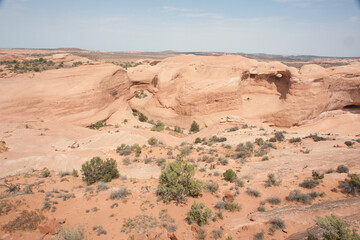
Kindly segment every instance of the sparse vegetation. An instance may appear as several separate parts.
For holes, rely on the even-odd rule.
[[[278,186],[282,183],[281,182],[280,180],[276,180],[275,175],[276,174],[271,173],[269,175],[268,173],[268,178],[266,182],[266,185],[264,186],[269,187],[274,186]]]
[[[270,222],[272,226],[270,229],[270,232],[273,234],[276,230],[285,228],[286,226],[285,227],[285,223],[282,219],[278,218],[274,218],[270,220]]]
[[[285,198],[289,201],[293,201],[300,202],[307,205],[312,204],[312,200],[314,200],[319,194],[315,192],[307,193],[309,194],[302,193],[298,190],[293,190],[295,191],[291,191],[289,195]]]
[[[278,197],[270,197],[266,199],[267,202],[274,205],[277,205],[281,203],[281,199]]]
[[[117,199],[125,199],[130,193],[127,189],[122,187],[123,188],[119,188],[111,191],[110,195],[110,199],[112,200]]]
[[[250,188],[247,188],[246,192],[249,196],[256,197],[260,197],[261,195],[261,194],[258,190]]]
[[[343,221],[343,220],[336,216],[332,214],[331,216],[327,216],[324,218],[317,216],[316,217],[314,221],[316,222],[317,226],[319,226],[322,232],[322,237],[323,235],[324,240],[360,240],[360,235],[355,232],[357,231],[349,229],[349,225]]]
[[[319,180],[315,179],[307,179],[305,180],[301,183],[300,184],[301,187],[311,189],[317,186],[318,184],[319,186]]]
[[[119,173],[117,168],[116,161],[113,159],[108,159],[104,161],[99,157],[94,157],[89,161],[85,162],[82,166],[81,173],[82,171],[82,179],[89,185],[99,181],[108,182],[115,178],[119,178]]]
[[[360,175],[356,174],[348,174],[348,177],[350,177],[346,179],[340,183],[339,187],[343,193],[350,194],[354,195],[354,196],[358,193],[360,193]]]
[[[158,140],[154,137],[150,137],[152,138],[148,139],[148,144],[152,146],[157,144],[158,142]]]
[[[46,178],[50,176],[50,172],[47,168],[43,168],[45,169],[42,169],[40,176],[41,174],[41,177]]]
[[[28,230],[36,230],[38,226],[45,218],[39,210],[27,211],[29,210],[23,210],[15,219],[2,226],[2,230],[6,231],[7,232],[13,232],[19,230],[25,231]]]
[[[63,240],[81,240],[85,239],[85,233],[84,226],[78,225],[80,226],[67,227],[69,226],[62,226],[59,232],[58,236]]]
[[[147,95],[142,88],[140,91],[135,91],[134,93],[135,97],[139,99],[146,98],[147,96]]]
[[[337,172],[340,173],[348,173],[349,172],[349,168],[344,165],[339,165],[337,168]]]
[[[304,139],[309,138],[313,139],[314,142],[325,141],[329,139],[316,135],[318,134],[311,134],[308,136],[304,137]]]

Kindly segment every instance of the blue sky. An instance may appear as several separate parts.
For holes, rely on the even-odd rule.
[[[165,50],[186,51],[213,51],[254,53],[310,55],[356,57],[360,57],[360,0],[176,0],[58,0],[0,0],[0,48],[44,48],[75,47],[92,50],[111,51],[161,51]]]

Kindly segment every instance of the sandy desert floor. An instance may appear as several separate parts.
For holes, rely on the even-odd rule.
[[[318,216],[328,216],[334,214],[348,223],[351,229],[360,230],[360,193],[348,194],[339,186],[352,174],[360,174],[360,116],[357,107],[327,112],[298,126],[286,127],[277,127],[261,118],[255,111],[269,111],[254,94],[243,95],[242,117],[229,121],[216,121],[212,119],[233,114],[234,110],[193,117],[202,124],[198,133],[189,133],[191,116],[183,117],[181,129],[184,133],[175,132],[172,120],[160,119],[166,124],[158,131],[154,131],[154,122],[140,122],[131,109],[137,106],[139,99],[131,99],[120,90],[127,84],[120,81],[127,71],[114,64],[94,62],[88,59],[63,53],[43,57],[54,62],[56,66],[63,62],[66,68],[50,69],[39,72],[15,73],[3,68],[4,75],[0,79],[1,89],[0,104],[0,239],[63,239],[60,229],[69,228],[83,229],[86,239],[300,239],[306,239],[309,231],[317,236],[322,233],[313,220]],[[198,198],[188,197],[186,203],[164,202],[157,197],[157,189],[161,172],[168,163],[176,161],[178,155],[195,166],[195,178],[202,181],[205,186]],[[120,176],[107,183],[95,183],[89,186],[82,180],[81,166],[95,156],[115,159]],[[186,222],[187,214],[195,201],[211,209],[212,215],[203,227]],[[4,51],[2,56],[3,62],[30,58],[17,52]],[[123,155],[116,151],[121,144],[130,145],[138,144],[141,154],[132,150]],[[223,173],[230,168],[237,174],[237,181],[229,182],[224,179]],[[289,196],[297,189],[303,194],[298,202]],[[223,207],[228,201],[239,207],[232,211]],[[98,129],[89,128],[90,124],[104,119]],[[267,185],[270,173],[275,177],[272,186]],[[316,183],[310,188],[303,187],[306,180]],[[111,197],[118,190],[124,191],[119,198]],[[157,143],[151,146],[148,140],[153,137],[157,139]],[[18,191],[8,192],[11,186],[19,186]],[[322,179],[316,179],[314,172],[325,175]],[[274,218],[284,224],[277,228]],[[82,62],[82,66],[73,66],[78,61]],[[79,176],[73,176],[73,170],[77,170]],[[118,97],[110,100],[109,93]],[[258,99],[249,103],[245,99]],[[211,120],[201,122],[201,117]],[[282,134],[284,139],[275,139]],[[194,143],[198,137],[202,142]]]

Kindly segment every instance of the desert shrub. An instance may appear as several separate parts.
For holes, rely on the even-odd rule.
[[[234,182],[237,177],[236,173],[231,169],[226,170],[223,174],[223,178],[224,176],[225,181],[232,182]]]
[[[307,179],[305,180],[301,183],[300,184],[301,187],[311,189],[317,186],[318,184],[319,186],[319,181],[316,179]]]
[[[166,161],[165,158],[160,158],[156,160],[156,162],[158,166],[162,166]]]
[[[68,171],[60,171],[58,175],[62,178],[62,177],[71,175],[72,174]]]
[[[197,133],[195,132],[199,132],[199,126],[197,122],[195,121],[193,121],[190,128],[190,132]]]
[[[219,184],[213,181],[210,181],[206,183],[206,187],[209,192],[213,193],[217,192],[219,188]]]
[[[58,236],[59,234],[60,239],[65,240],[81,240],[85,239],[85,233],[84,226],[80,226],[68,227],[63,225],[60,230]]]
[[[228,165],[229,162],[228,159],[224,158],[219,158],[218,161],[220,163],[224,166]]]
[[[144,122],[146,122],[148,119],[149,118],[142,113],[139,113],[138,118],[139,116],[139,121]]]
[[[234,182],[236,186],[240,187],[244,187],[244,181],[238,178],[236,178]]]
[[[183,133],[183,131],[180,126],[176,126],[178,125],[174,126],[174,131],[179,133]]]
[[[301,138],[300,137],[294,138],[294,137],[290,139],[289,138],[289,143],[296,143],[301,142]]]
[[[125,144],[121,144],[121,146],[118,146],[116,150],[117,153],[121,156],[125,156],[130,155],[132,151],[131,152],[131,148],[130,146]]]
[[[121,199],[119,198],[123,199],[127,197],[130,193],[127,189],[128,188],[117,188],[119,189],[112,190],[110,194],[110,199],[112,200],[117,199]]]
[[[73,62],[72,67],[76,67],[83,64],[82,63],[81,61],[76,61],[78,62]]]
[[[159,119],[155,124],[155,126],[151,128],[151,131],[157,131],[159,132],[164,130],[164,125]]]
[[[257,210],[260,212],[265,212],[266,210],[264,206],[259,206]]]
[[[94,157],[89,161],[85,162],[82,166],[81,173],[82,171],[82,179],[89,185],[99,181],[107,182],[111,181],[111,180],[119,177],[119,173],[117,167],[116,161],[113,159],[106,159],[106,161],[104,161],[99,157]]]
[[[97,183],[97,190],[100,191],[106,190],[110,188],[110,186],[104,182],[101,182],[101,181]]]
[[[337,172],[340,173],[348,173],[349,172],[349,168],[344,165],[339,165],[337,168]]]
[[[283,132],[275,132],[275,136],[276,140],[280,142],[284,140],[285,139],[285,135],[284,137]]]
[[[237,205],[239,204],[235,202],[225,201],[225,209],[231,212],[238,211],[242,210],[241,209],[241,206],[239,205]]]
[[[121,229],[121,233],[122,232],[130,233],[134,228],[139,233],[145,233],[145,231],[149,228],[153,228],[157,227],[159,223],[155,217],[148,215],[137,215],[133,218],[124,219],[123,221],[123,224]]]
[[[214,239],[218,239],[222,238],[223,235],[223,231],[220,227],[219,229],[215,229],[212,231],[213,235],[213,237]]]
[[[225,137],[220,137],[220,138],[215,135],[216,136],[214,136],[208,140],[212,141],[210,142],[223,142],[227,141],[227,138]]]
[[[248,124],[243,124],[242,127],[242,129],[247,129],[249,127]]]
[[[274,205],[277,205],[281,203],[281,199],[278,197],[270,197],[266,199],[267,202]]]
[[[275,175],[276,174],[271,173],[269,175],[268,173],[268,178],[266,182],[266,187],[277,186],[279,186],[281,182],[281,181],[276,180]]]
[[[312,204],[312,200],[316,198],[318,194],[315,194],[315,192],[308,194],[302,193],[298,190],[294,190],[293,192],[292,190],[286,198],[289,201],[293,201],[300,202],[307,205],[310,204]]]
[[[72,174],[73,177],[78,177],[79,176],[78,171],[79,170],[73,169]]]
[[[356,143],[349,141],[345,141],[344,144],[349,147],[350,147]]]
[[[343,193],[351,194],[355,196],[356,194],[360,192],[360,175],[356,174],[348,174],[349,179],[346,179],[340,183],[339,188],[341,188]]]
[[[152,146],[157,144],[158,142],[158,140],[154,137],[152,137],[148,139],[148,144]]]
[[[262,231],[254,235],[254,240],[263,240],[264,238],[264,231]]]
[[[131,162],[129,158],[127,157],[123,159],[122,162],[124,165],[129,165]]]
[[[343,221],[343,220],[332,214],[330,215],[332,216],[327,216],[324,218],[317,216],[316,217],[314,221],[316,222],[316,223],[320,228],[322,232],[323,238],[326,240],[360,240],[360,235],[355,232],[357,231],[349,229],[349,225]]]
[[[104,235],[108,234],[107,233],[107,231],[100,225],[95,225],[93,228],[93,230],[97,232],[97,236],[99,236],[103,234]]]
[[[187,218],[186,218],[188,223],[191,224],[194,222],[195,222],[200,226],[202,226],[206,224],[212,216],[213,215],[212,211],[208,208],[202,203],[198,203],[195,201],[192,205],[190,210],[187,214]]]
[[[317,180],[323,179],[324,178],[324,174],[321,174],[317,171],[313,170],[312,173],[312,177]]]
[[[196,138],[194,143],[197,144],[202,142],[201,138],[198,137]]]
[[[272,226],[270,230],[271,232],[275,232],[276,230],[285,228],[286,227],[285,223],[282,219],[278,218],[274,218],[270,220],[270,222]]]
[[[268,156],[264,156],[262,159],[262,161],[268,161],[269,159],[269,157]]]
[[[272,143],[275,142],[276,142],[276,138],[275,137],[271,137],[268,141]]]
[[[255,151],[255,155],[254,153],[255,157],[262,157],[267,154],[269,153],[267,151],[263,149],[258,149],[260,150]]]
[[[254,145],[250,142],[247,142],[245,146],[243,143],[238,144],[235,150],[237,152],[236,157],[239,158],[244,158],[249,157],[251,156],[254,149]]]
[[[231,128],[227,131],[232,132],[237,131],[240,129],[238,128],[240,127],[236,126]]]
[[[258,190],[250,188],[247,188],[246,193],[251,196],[256,197],[260,197],[261,195],[261,194]]]
[[[258,146],[262,146],[264,144],[264,140],[261,138],[257,138],[256,137],[255,142]]]
[[[23,210],[15,219],[2,226],[2,230],[6,232],[13,232],[19,230],[27,231],[28,230],[36,230],[41,221],[45,219],[45,218],[39,210],[30,211],[26,210]]]
[[[50,172],[47,168],[43,168],[45,169],[42,169],[40,176],[41,174],[41,177],[45,178],[50,176]]]
[[[311,134],[308,136],[304,137],[305,139],[308,138],[312,138],[314,142],[324,141],[328,140],[326,138],[318,136],[317,134]]]
[[[168,164],[162,171],[160,177],[160,182],[157,190],[157,194],[162,201],[169,202],[173,200],[179,202],[183,202],[187,199],[184,198],[187,196],[198,197],[204,187],[204,185],[201,181],[193,179],[195,173],[195,169],[193,165],[181,159],[179,160]]]

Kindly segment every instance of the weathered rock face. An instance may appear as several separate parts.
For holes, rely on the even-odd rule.
[[[278,126],[287,127],[301,124],[305,120],[317,118],[321,113],[343,108],[350,105],[360,106],[359,102],[360,94],[360,63],[345,66],[326,69],[316,65],[306,65],[299,70],[276,62],[266,63],[248,59],[239,56],[203,57],[186,55],[167,59],[155,66],[142,66],[128,71],[134,89],[144,89],[149,91],[150,96],[142,100],[134,99],[130,101],[130,107],[146,114],[154,119],[160,119],[173,123],[189,117],[201,119],[203,117],[230,111],[235,112],[235,115],[261,119]]]
[[[203,125],[221,122],[225,117],[230,116],[241,119],[257,119],[281,127],[286,127],[300,125],[309,120],[318,118],[321,114],[334,110],[348,109],[357,112],[360,105],[360,62],[345,66],[324,69],[317,65],[305,65],[300,70],[277,62],[260,62],[239,56],[204,56],[182,55],[151,64],[145,63],[137,67],[124,70],[112,64],[98,63],[90,63],[74,68],[52,70],[34,74],[21,74],[10,78],[2,79],[0,93],[0,120],[13,121],[26,115],[35,118],[66,121],[85,126],[100,120],[107,119],[110,123],[115,124],[132,117],[131,110],[136,110],[145,114],[152,120],[161,120],[167,124],[175,124],[187,127],[194,119]],[[143,89],[148,96],[139,99],[134,96],[134,92]],[[71,60],[75,62],[74,56],[64,56]]]

